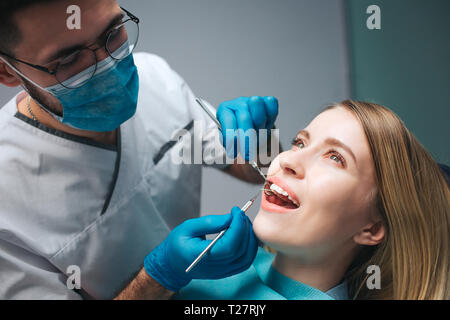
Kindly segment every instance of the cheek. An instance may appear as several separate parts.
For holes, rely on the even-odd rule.
[[[27,67],[22,68],[25,70],[21,71],[29,78],[44,88],[52,86],[57,84],[58,82],[55,78],[55,77],[39,71],[33,68],[27,66]]]
[[[357,179],[350,177],[343,177],[341,180],[338,176],[331,179],[331,174],[322,179],[318,178],[312,182],[308,191],[308,202],[305,209],[305,219],[308,223],[308,227],[316,232],[317,237],[322,237],[331,241],[341,239],[343,240],[353,236],[359,229],[364,221],[364,215],[362,203],[366,200],[361,197],[358,191],[359,185]]]

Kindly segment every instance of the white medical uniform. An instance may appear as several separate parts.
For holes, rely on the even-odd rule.
[[[184,81],[160,57],[140,52],[134,56],[140,79],[139,99],[136,115],[120,127],[118,148],[97,143],[48,128],[18,113],[17,104],[26,94],[20,93],[0,110],[0,299],[78,299],[82,298],[113,299],[134,277],[142,267],[145,256],[167,236],[171,229],[186,219],[200,216],[201,165],[174,164],[169,153],[180,142],[172,141],[173,133],[183,129],[206,148],[212,147],[214,140],[202,141],[203,135],[215,126],[196,103],[194,96]],[[67,281],[72,272],[69,266],[78,266],[81,272],[81,290],[68,290]],[[206,129],[196,136],[193,132],[193,120],[199,121]],[[215,165],[223,169],[225,165]]]

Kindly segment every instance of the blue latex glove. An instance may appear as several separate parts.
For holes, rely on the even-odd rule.
[[[251,221],[238,207],[234,207],[229,215],[214,215],[188,220],[176,227],[163,242],[150,253],[144,260],[144,267],[148,274],[166,288],[175,292],[185,286],[193,279],[221,279],[239,273],[247,269],[253,261],[257,253],[258,243],[253,231]],[[189,273],[184,272],[187,268],[208,245],[212,240],[205,240],[205,235],[217,233],[229,227],[225,233],[215,244],[209,252]]]
[[[230,101],[223,102],[219,107],[216,114],[217,118],[221,124],[223,133],[223,144],[229,157],[234,159],[237,155],[237,140],[239,137],[240,151],[241,156],[246,160],[253,160],[255,156],[258,139],[258,130],[263,129],[268,129],[268,137],[278,115],[278,100],[273,96],[264,97],[254,96],[249,98],[243,97]],[[249,131],[246,138],[245,133],[250,129],[254,129],[256,134],[252,136]]]

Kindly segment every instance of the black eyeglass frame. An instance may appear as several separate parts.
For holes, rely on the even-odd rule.
[[[51,70],[46,67],[39,65],[34,64],[21,60],[1,51],[0,52],[3,55],[15,61],[29,66],[33,68],[51,75],[56,77],[56,74],[61,62],[73,54],[78,51],[87,49],[93,51],[94,53],[101,48],[104,47],[106,51],[113,59],[118,60],[112,56],[107,47],[107,41],[111,33],[118,28],[122,26],[127,22],[131,20],[136,23],[139,30],[139,25],[140,19],[127,10],[122,7],[120,8],[127,14],[128,18],[124,21],[123,21],[105,34],[104,39],[107,39],[104,41],[104,45],[98,48],[94,49],[89,48],[89,46],[83,47],[72,53],[66,56],[59,59],[57,64],[53,70]],[[138,41],[137,38],[135,47]],[[57,78],[56,81],[60,82]]]

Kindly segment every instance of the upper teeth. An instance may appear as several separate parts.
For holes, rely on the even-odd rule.
[[[270,189],[271,190],[277,192],[279,194],[284,195],[282,196],[287,196],[289,200],[290,200],[297,205],[300,205],[293,199],[292,199],[290,195],[284,190],[279,186],[275,184],[271,184]]]
[[[275,184],[272,184],[270,187],[270,188],[272,191],[276,191],[276,192],[285,196],[288,196],[288,193],[282,189],[282,188]]]

